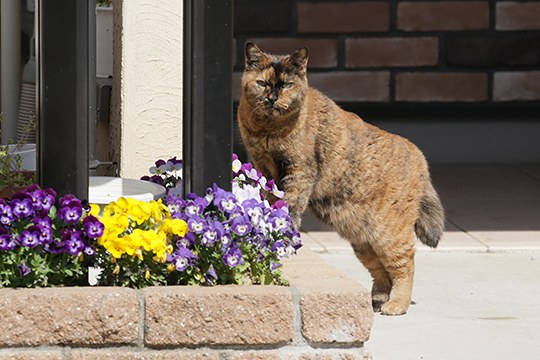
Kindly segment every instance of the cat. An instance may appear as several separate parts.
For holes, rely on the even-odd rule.
[[[430,179],[427,162],[421,151],[409,141],[397,135],[391,134],[365,122],[358,116],[342,109],[332,100],[308,85],[307,76],[308,49],[304,47],[289,55],[273,55],[265,53],[255,43],[247,42],[245,49],[245,70],[242,77],[242,93],[238,111],[238,122],[242,140],[256,168],[269,178],[273,178],[284,191],[294,225],[300,227],[302,213],[309,207],[318,218],[335,229],[338,234],[350,242],[355,254],[372,275],[372,302],[374,310],[386,315],[400,315],[406,313],[411,302],[414,272],[415,234],[427,246],[436,247],[442,235],[444,227],[444,210]]]

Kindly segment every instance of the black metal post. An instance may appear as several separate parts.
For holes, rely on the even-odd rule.
[[[95,1],[51,0],[38,0],[38,37],[39,41],[38,62],[38,106],[39,140],[38,166],[40,182],[43,187],[52,187],[61,195],[71,193],[83,199],[88,199],[88,144],[88,127],[90,117],[95,105],[90,102],[90,93],[95,90],[95,79],[90,77],[90,67],[92,56],[89,45],[90,31],[90,17],[94,13]]]
[[[201,195],[214,183],[225,189],[231,189],[231,166],[233,129],[232,114],[232,92],[231,88],[232,74],[232,29],[233,9],[232,0],[185,0],[184,5],[184,87],[183,132],[184,183],[185,193],[194,192]]]

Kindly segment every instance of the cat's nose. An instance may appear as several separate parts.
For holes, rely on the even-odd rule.
[[[269,105],[272,106],[275,104],[276,100],[277,100],[275,96],[268,96],[270,97],[266,97],[268,98],[266,99]]]

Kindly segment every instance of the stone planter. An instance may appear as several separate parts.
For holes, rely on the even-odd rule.
[[[27,289],[0,289],[0,360],[31,359],[47,360],[68,358],[73,360],[108,359],[226,359],[230,360],[255,359],[305,359],[371,359],[370,355],[363,345],[369,338],[373,317],[369,292],[364,288],[324,262],[319,256],[306,249],[301,249],[298,256],[289,260],[284,267],[284,275],[290,279],[290,287],[271,286],[155,287],[140,290],[106,287]]]

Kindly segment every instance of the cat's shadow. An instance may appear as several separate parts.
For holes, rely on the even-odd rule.
[[[328,232],[335,231],[331,227],[325,224],[316,217],[309,209],[305,211],[302,217],[302,221],[300,230],[304,232],[312,232],[317,231]]]

